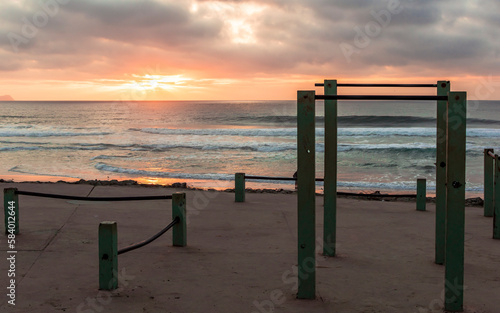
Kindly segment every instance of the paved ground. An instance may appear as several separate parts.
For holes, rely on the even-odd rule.
[[[296,286],[296,195],[268,194],[247,194],[247,203],[235,203],[233,193],[190,191],[160,188],[76,185],[64,184],[15,184],[21,190],[88,196],[163,195],[178,191],[187,192],[188,214],[188,247],[171,247],[171,232],[149,245],[119,256],[119,289],[111,292],[98,290],[98,226],[101,221],[117,221],[119,248],[147,238],[161,229],[171,221],[171,204],[169,200],[144,202],[92,203],[20,196],[21,233],[16,237],[16,306],[9,305],[5,290],[9,286],[6,236],[1,241],[0,282],[4,292],[0,305],[0,312],[291,312],[442,312],[444,279],[444,266],[434,265],[434,206],[429,204],[427,212],[415,212],[415,203],[367,201],[340,198],[338,208],[338,257],[326,258],[317,254],[317,300],[295,300]],[[466,208],[465,312],[500,313],[500,240],[491,239],[492,219],[483,217],[481,208]],[[322,234],[322,197],[317,200],[317,238]],[[0,188],[9,187],[13,184],[0,184]]]

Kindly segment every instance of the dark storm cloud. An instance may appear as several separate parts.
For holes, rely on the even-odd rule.
[[[219,1],[183,1],[151,0],[139,1],[98,0],[74,1],[59,6],[59,12],[50,17],[47,24],[36,29],[36,35],[18,44],[18,52],[14,52],[8,33],[22,35],[23,19],[30,21],[42,9],[38,1],[0,3],[0,48],[11,65],[0,65],[0,71],[10,71],[20,68],[53,68],[87,72],[116,70],[134,60],[147,59],[149,53],[172,64],[215,67],[220,71],[242,77],[259,73],[312,74],[324,75],[333,72],[337,75],[356,73],[367,69],[388,66],[402,69],[417,65],[432,71],[451,71],[457,68],[457,61],[466,71],[499,71],[500,43],[497,39],[500,30],[499,5],[497,1],[487,1],[477,4],[466,1],[393,1],[349,0],[338,1],[316,0],[307,1],[291,0]],[[245,14],[246,4],[261,8],[250,14]],[[341,45],[355,49],[347,56]],[[238,38],[238,34],[247,31],[247,37]],[[242,23],[231,23],[241,17]]]

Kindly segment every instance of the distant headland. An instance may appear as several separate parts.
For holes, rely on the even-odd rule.
[[[9,95],[2,95],[4,96],[0,96],[0,101],[15,101],[13,97]]]

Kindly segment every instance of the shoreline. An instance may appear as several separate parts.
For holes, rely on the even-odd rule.
[[[191,186],[185,182],[176,182],[169,184],[142,183],[136,180],[129,179],[121,180],[114,179],[108,180],[90,180],[53,176],[45,176],[46,180],[18,181],[11,179],[6,179],[0,178],[0,183],[30,184],[55,184],[59,183],[66,184],[79,184],[97,186],[135,186],[151,188],[176,188],[189,190],[222,192],[231,193],[235,192],[235,188],[204,188]],[[385,201],[416,202],[416,194],[406,193],[383,193],[379,191],[367,192],[355,192],[337,191],[337,198],[353,199],[373,201]],[[287,194],[296,194],[296,190],[291,190],[279,188],[246,188],[244,192],[249,193]],[[483,207],[483,198],[479,197],[466,198],[466,206],[471,207]],[[426,196],[426,203],[435,203],[435,196]],[[316,196],[323,196],[323,193],[316,192]],[[37,176],[28,176],[32,178],[41,178]]]

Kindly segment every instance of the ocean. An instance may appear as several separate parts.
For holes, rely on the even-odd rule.
[[[58,101],[44,101],[30,102],[19,101],[15,102],[0,102],[0,178],[31,176],[40,177],[54,176],[71,179],[132,179],[144,183],[168,184],[175,182],[185,182],[194,187],[223,189],[234,187],[234,173],[241,172],[251,175],[291,177],[296,170],[296,101]],[[398,193],[415,191],[417,178],[426,178],[429,192],[434,192],[435,180],[436,102],[374,101],[340,101],[338,108],[339,118],[338,143],[338,190],[343,191],[365,192],[380,191]],[[469,101],[467,127],[467,182],[466,189],[469,194],[483,194],[483,148],[492,148],[500,152],[500,101]],[[316,143],[317,177],[322,177],[324,149],[323,102],[317,101],[317,116]],[[246,185],[251,188],[275,188],[294,189],[293,182],[250,181]]]

